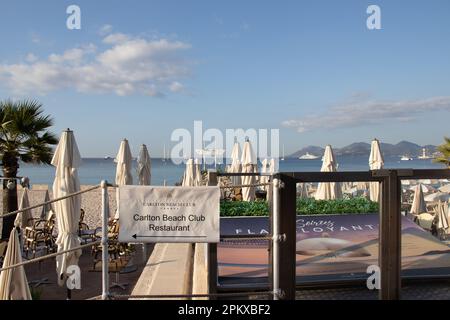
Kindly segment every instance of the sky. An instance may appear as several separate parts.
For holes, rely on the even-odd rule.
[[[405,139],[422,145],[442,143],[444,135],[449,135],[450,95],[450,2],[446,0],[420,1],[349,0],[345,1],[282,1],[232,0],[96,1],[74,0],[10,1],[0,0],[0,99],[38,99],[55,121],[53,131],[58,134],[67,127],[73,130],[83,157],[115,156],[122,138],[127,138],[136,156],[140,144],[146,143],[152,156],[162,156],[164,143],[169,147],[172,132],[180,127],[193,131],[194,120],[202,120],[204,128],[232,129],[236,128],[279,129],[281,142],[288,154],[308,145],[331,145],[338,147],[361,141],[370,142],[374,137],[391,144]],[[81,30],[69,30],[66,25],[68,5],[77,4],[81,10]],[[381,30],[369,30],[366,25],[368,5],[378,5],[381,11]]]

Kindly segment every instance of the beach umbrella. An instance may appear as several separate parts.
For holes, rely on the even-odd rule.
[[[435,188],[431,187],[433,186],[427,185],[422,185],[422,191],[425,193],[431,192],[435,191]],[[411,190],[413,190],[414,191],[416,187],[417,186],[412,186],[408,189]]]
[[[117,163],[115,181],[117,186],[128,185],[133,185],[133,179],[131,171],[132,167],[132,156],[129,145],[127,139],[123,139],[120,145],[120,147],[117,155],[114,161]]]
[[[440,187],[439,190],[441,192],[446,193],[450,193],[450,184],[446,184],[446,185]]]
[[[415,186],[415,189],[414,196],[410,212],[412,214],[419,214],[427,212],[427,209],[422,189],[422,186],[423,185],[419,184]]]
[[[244,145],[241,160],[242,168],[241,173],[253,173],[257,172],[257,159],[255,154],[253,151],[251,144],[249,140],[247,140]],[[248,187],[242,187],[242,197],[244,201],[251,201],[255,200],[255,187],[252,186]],[[242,176],[241,180],[243,185],[252,185],[256,183],[256,176]]]
[[[378,140],[374,139],[371,144],[371,150],[369,158],[369,164],[370,170],[377,170],[382,169],[384,165],[384,161],[380,148],[380,144]],[[378,182],[371,182],[370,185],[370,200],[373,201],[378,202],[380,197],[380,183]]]
[[[41,220],[47,220],[47,218],[50,212],[53,212],[53,209],[52,204],[49,204],[42,206],[40,217]],[[45,191],[44,202],[46,202],[50,201],[49,191],[47,190]]]
[[[53,198],[59,198],[80,191],[80,187],[77,170],[81,164],[81,157],[72,131],[68,130],[63,132],[53,157],[51,164],[56,167],[56,171],[53,186]],[[58,252],[72,249],[80,245],[80,239],[78,235],[79,224],[81,208],[81,196],[77,195],[54,203],[58,233],[56,241]],[[58,278],[58,284],[62,286],[66,278],[66,271],[69,266],[78,264],[78,260],[82,253],[81,249],[56,256],[56,262]]]
[[[435,202],[440,201],[445,202],[449,200],[450,199],[450,195],[449,193],[441,192],[436,192],[425,196],[425,198],[424,198],[426,202]]]
[[[195,174],[195,167],[193,158],[186,161],[186,168],[185,170],[183,179],[182,184],[183,187],[192,187],[196,185]]]
[[[273,157],[270,161],[268,173],[272,175],[276,173],[278,170],[276,166],[276,163],[274,158]]]
[[[18,267],[5,270],[0,273],[0,300],[32,300],[25,271],[23,266]],[[17,264],[22,262],[22,258],[17,229],[15,228],[11,231],[6,252],[4,257],[3,268]]]
[[[233,146],[232,152],[231,155],[231,164],[226,172],[230,173],[238,173],[241,171],[240,152],[240,146],[238,142],[235,142]],[[239,176],[235,176],[230,178],[233,185],[239,185],[241,182],[241,177]]]
[[[315,196],[315,199],[320,200],[330,200],[340,198],[342,197],[342,193],[341,188],[339,183],[333,182],[328,182],[324,183],[319,183]],[[332,149],[330,145],[327,145],[325,149],[322,166],[321,168],[321,172],[336,172],[336,162],[334,154]]]
[[[17,214],[14,222],[14,226],[23,229],[27,227],[31,227],[33,224],[33,219],[31,210],[27,210]],[[24,187],[23,192],[20,201],[18,209],[21,210],[30,207],[30,204],[28,194],[28,189]]]
[[[201,186],[203,182],[202,174],[201,169],[201,164],[199,159],[197,158],[195,158],[193,164],[194,183],[195,186]]]
[[[147,148],[145,144],[143,144],[140,148],[139,155],[137,161],[137,174],[139,182],[139,185],[150,185],[151,183],[151,159]]]
[[[443,230],[445,234],[450,232],[450,220],[448,214],[448,208],[447,204],[440,201],[439,200],[437,207],[437,214],[438,218],[437,227],[438,230]]]
[[[268,174],[269,172],[270,166],[270,162],[266,157],[261,163],[261,174]],[[260,182],[263,183],[268,183],[269,179],[269,177],[267,176],[261,176]],[[262,186],[262,189],[267,191],[268,190],[269,190],[268,186]]]
[[[128,141],[127,139],[123,139],[121,142],[118,153],[115,158],[116,165],[116,169],[115,182],[117,186],[129,185],[133,185],[132,168],[132,156]],[[116,192],[116,198],[117,208],[115,214],[114,219],[119,219],[119,190],[117,187]]]

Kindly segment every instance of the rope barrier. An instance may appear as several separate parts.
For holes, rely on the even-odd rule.
[[[67,253],[95,245],[100,244],[102,244],[101,243],[100,239],[99,241],[92,242],[88,244],[81,245],[77,247],[71,249],[65,250],[47,255],[29,260],[3,268],[0,268],[0,272],[4,271],[5,270],[11,269],[22,266],[37,262],[51,258]]]
[[[100,185],[96,185],[83,190],[79,191],[65,196],[48,201],[41,203],[37,205],[31,206],[27,208],[21,209],[1,215],[0,214],[0,219],[4,218],[5,217],[13,215],[30,210],[34,209],[63,200],[69,198],[86,193],[99,188],[101,187]]]

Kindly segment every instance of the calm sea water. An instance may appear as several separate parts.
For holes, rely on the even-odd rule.
[[[116,168],[113,159],[85,158],[79,170],[79,177],[81,184],[96,184],[105,179],[111,182],[114,182]],[[159,157],[152,159],[152,184],[157,185],[163,185],[164,179],[168,185],[173,185],[181,180],[185,167],[184,165],[174,165],[171,160],[163,161]],[[21,164],[19,171],[19,176],[28,176],[32,184],[45,184],[52,185],[54,177],[54,168],[51,166],[39,165]],[[303,171],[320,171],[321,164],[321,160],[308,160],[286,159],[279,162],[280,172]],[[433,163],[429,160],[400,161],[398,157],[385,159],[385,168],[411,168],[420,169],[443,168],[443,166],[438,164]],[[361,171],[368,170],[368,158],[360,156],[337,157],[338,167],[338,171]],[[133,165],[134,182],[137,182],[136,171],[136,161]],[[213,166],[206,166],[212,169]]]

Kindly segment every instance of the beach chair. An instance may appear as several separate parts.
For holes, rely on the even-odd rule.
[[[95,235],[96,231],[96,230],[90,228],[87,223],[84,222],[85,211],[81,208],[79,224],[79,229],[78,234],[81,240],[81,243],[84,244],[95,241],[96,239]]]
[[[128,246],[125,244],[121,244],[118,240],[119,227],[119,223],[118,219],[114,219],[109,222],[108,229],[108,248],[109,260],[108,262],[110,271],[115,273],[115,281],[112,282],[110,288],[119,287],[117,288],[125,289],[128,284],[126,283],[120,283],[119,279],[119,275],[122,270],[126,267],[128,260],[127,258],[129,253]],[[97,265],[102,262],[102,251],[103,249],[101,244],[97,244],[92,246],[93,264],[93,270],[95,270]],[[102,232],[101,228],[97,228],[93,239],[99,240],[102,236]]]
[[[45,250],[47,254],[55,251],[55,246],[56,238],[53,234],[55,224],[55,220],[50,215],[48,220],[39,220],[35,221],[32,227],[26,227],[24,237],[24,248],[27,258],[31,250],[33,258],[35,257],[38,250]]]

